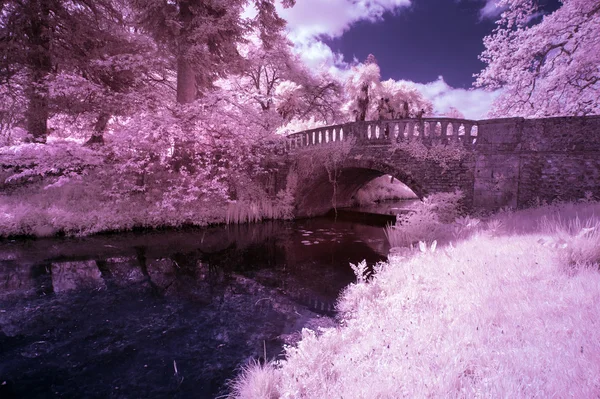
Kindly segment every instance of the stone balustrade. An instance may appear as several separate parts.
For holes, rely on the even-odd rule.
[[[404,140],[421,139],[425,145],[439,144],[446,144],[454,140],[462,143],[468,147],[473,147],[477,143],[478,127],[478,121],[449,118],[422,118],[418,119],[403,119],[356,122],[322,127],[288,135],[286,142],[286,149],[290,150],[347,140],[351,137],[355,138],[357,145],[381,145],[397,143]]]

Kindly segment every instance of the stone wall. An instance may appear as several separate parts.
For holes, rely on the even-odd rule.
[[[479,127],[479,136],[476,148],[475,179],[474,184],[474,206],[478,208],[495,209],[503,206],[526,207],[541,201],[552,201],[558,199],[571,201],[583,198],[587,192],[600,199],[600,115],[590,117],[565,117],[527,120],[522,118],[481,121]]]

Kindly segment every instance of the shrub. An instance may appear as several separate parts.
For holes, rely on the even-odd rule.
[[[600,265],[600,219],[596,217],[591,217],[583,221],[577,216],[573,219],[566,220],[560,217],[543,217],[540,224],[542,231],[550,235],[550,237],[540,239],[540,244],[552,247],[558,250],[563,263],[568,270],[573,270],[581,267],[596,266]]]
[[[388,241],[392,247],[408,246],[419,241],[430,242],[437,239],[438,240],[447,241],[450,237],[452,229],[449,224],[461,215],[461,201],[463,197],[462,192],[456,191],[452,193],[441,193],[433,194],[427,197],[420,203],[415,206],[413,210],[397,216],[397,220],[395,225],[387,226],[385,232]]]
[[[230,397],[241,399],[275,399],[280,398],[279,392],[277,386],[279,382],[279,376],[273,363],[267,363],[263,365],[254,360],[242,367],[240,375],[231,383],[231,393]]]

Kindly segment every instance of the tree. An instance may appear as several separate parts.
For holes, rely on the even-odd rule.
[[[211,89],[215,81],[232,73],[242,72],[243,59],[238,50],[238,44],[246,41],[245,35],[252,29],[259,31],[259,37],[266,49],[270,49],[285,26],[285,21],[277,15],[273,0],[253,0],[258,15],[249,21],[241,17],[244,6],[251,0],[178,0],[174,1],[154,0],[132,0],[138,12],[141,26],[153,36],[158,42],[163,43],[176,60],[177,80],[177,103],[188,104],[201,97],[206,91]],[[282,3],[288,7],[293,5],[294,0],[286,0]]]
[[[374,56],[370,54],[365,62],[352,67],[350,75],[345,84],[345,89],[347,101],[344,108],[353,115],[356,121],[375,120],[380,118],[380,112],[381,102],[386,102],[390,112],[387,113],[386,118],[396,117],[404,107],[405,102],[408,109],[409,116],[413,117],[423,110],[425,114],[432,114],[434,105],[421,94],[414,84],[404,81],[396,81],[390,79],[381,83],[380,69]]]
[[[291,44],[288,40],[281,36],[278,40],[272,40],[268,48],[258,41],[258,35],[252,35],[246,43],[240,45],[240,54],[245,57],[243,70],[238,74],[230,76],[226,79],[218,81],[217,85],[222,88],[235,91],[240,104],[254,104],[263,114],[266,129],[272,131],[283,123],[288,123],[293,119],[304,120],[314,118],[331,123],[336,120],[339,114],[341,93],[341,84],[327,73],[321,72],[314,74],[303,65],[298,56],[293,54]]]
[[[396,110],[396,116],[402,110],[404,109],[404,103],[408,103],[408,115],[405,117],[413,117],[417,115],[421,112],[425,115],[433,115],[433,104],[430,100],[426,99],[412,82],[404,81],[396,81],[390,79],[381,83],[380,91],[376,93],[380,98],[389,99],[389,102],[394,110]]]
[[[25,125],[33,142],[45,142],[48,130],[48,121],[51,115],[62,112],[73,113],[95,111],[97,115],[96,128],[102,130],[109,118],[111,109],[124,108],[123,104],[116,104],[103,94],[111,92],[122,92],[138,83],[132,71],[137,71],[148,62],[140,62],[135,66],[126,66],[126,59],[144,48],[123,23],[122,7],[114,0],[99,0],[92,2],[85,0],[62,1],[58,0],[11,0],[2,3],[0,22],[0,83],[6,87],[11,86],[13,96],[22,96],[27,106],[24,115]]]
[[[48,80],[49,96],[55,114],[79,119],[83,117],[89,120],[92,127],[92,133],[87,144],[100,144],[104,142],[103,136],[109,122],[113,116],[128,116],[137,112],[141,112],[149,107],[154,107],[161,101],[160,96],[169,96],[170,85],[168,60],[161,58],[152,40],[141,34],[128,31],[125,26],[121,29],[112,29],[99,46],[89,49],[85,61],[71,66],[54,75]]]
[[[300,121],[305,121],[311,119],[331,124],[337,121],[341,118],[341,109],[343,97],[343,87],[336,79],[326,72],[321,71],[314,75],[307,73],[301,76],[305,79],[293,81],[285,81],[278,87],[276,102],[278,112],[283,119],[284,123],[288,123],[293,120]]]
[[[500,0],[499,5],[507,7],[493,33],[484,39],[485,50],[479,58],[489,65],[477,75],[476,86],[492,89],[502,88],[502,93],[495,103],[491,112],[491,116],[513,116],[534,117],[600,114],[600,40],[600,2],[591,0],[562,0],[562,6],[556,11],[539,19],[539,11],[534,0]]]
[[[380,69],[374,56],[370,54],[365,62],[352,67],[350,76],[346,82],[345,88],[349,101],[346,106],[354,116],[356,121],[365,121],[369,116],[369,105],[374,97],[372,93],[380,87]]]

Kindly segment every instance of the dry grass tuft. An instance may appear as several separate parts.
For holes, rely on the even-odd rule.
[[[280,397],[278,389],[279,376],[273,363],[267,363],[263,365],[256,361],[252,361],[243,367],[240,374],[231,384],[231,393],[230,397],[242,399],[275,399]]]

